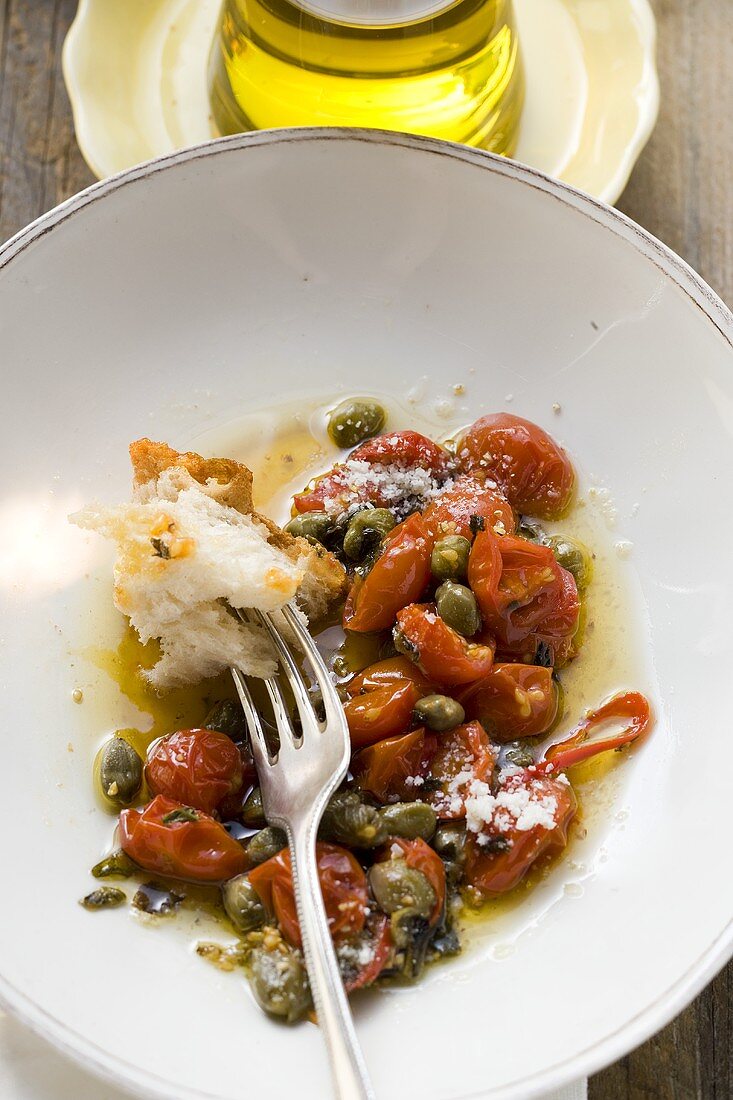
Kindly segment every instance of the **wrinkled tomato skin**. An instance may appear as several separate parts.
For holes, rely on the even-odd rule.
[[[316,846],[316,853],[319,881],[332,937],[357,934],[363,929],[367,910],[368,892],[365,873],[352,853],[339,846],[319,841]],[[249,880],[267,909],[276,919],[285,938],[294,946],[302,946],[294,892],[290,852],[286,848],[249,872]]]
[[[454,686],[472,683],[486,676],[493,666],[494,654],[493,644],[487,639],[482,643],[469,640],[460,635],[442,620],[432,604],[412,604],[397,613],[397,626],[406,640],[415,649],[415,660],[430,681],[443,686]]]
[[[357,749],[373,744],[388,737],[398,735],[407,731],[411,723],[413,708],[423,695],[415,684],[409,681],[396,681],[390,685],[380,688],[376,688],[361,695],[354,696],[344,707],[350,732],[352,748]]]
[[[414,513],[388,535],[383,551],[366,577],[357,579],[352,587],[344,610],[343,627],[348,630],[367,633],[390,629],[399,610],[420,598],[430,580],[430,560],[433,543],[419,513]]]
[[[620,750],[643,738],[650,728],[652,717],[650,705],[646,697],[636,691],[617,694],[584,717],[573,732],[561,742],[549,747],[541,766],[549,772],[562,770],[607,751]],[[607,721],[627,719],[627,725],[620,733],[593,741],[588,740],[590,733],[598,726]]]
[[[549,778],[534,778],[534,784],[540,783],[547,795],[552,795],[557,803],[554,826],[550,829],[540,824],[524,831],[514,829],[505,837],[509,842],[508,850],[497,852],[486,852],[471,835],[467,841],[467,858],[464,881],[483,899],[497,897],[510,891],[522,880],[536,860],[543,854],[551,854],[562,850],[566,846],[568,829],[577,809],[577,804],[571,785]]]
[[[185,811],[190,808],[159,794],[142,810],[123,810],[120,815],[119,828],[121,847],[134,862],[151,872],[195,882],[221,882],[243,872],[247,866],[247,857],[241,845],[227,833],[221,824],[202,811],[192,811],[198,816],[195,821],[182,820],[164,823],[163,818],[174,811]]]
[[[437,738],[421,728],[398,737],[387,738],[354,754],[351,763],[351,768],[357,787],[368,792],[383,803],[391,796],[401,799],[414,799],[427,773],[437,746]]]
[[[404,838],[392,838],[378,855],[378,861],[396,857],[396,848],[400,848],[400,858],[403,858],[409,867],[424,874],[432,886],[436,896],[436,901],[430,917],[430,924],[434,926],[443,914],[446,895],[445,865],[436,852],[421,838],[409,840]]]
[[[353,696],[391,685],[397,682],[410,681],[417,687],[421,695],[433,694],[434,686],[408,657],[396,656],[379,661],[369,666],[352,678],[345,686],[348,696]]]
[[[484,679],[464,690],[459,697],[468,717],[480,721],[496,741],[507,742],[544,733],[552,726],[557,716],[559,704],[559,694],[550,668],[516,663],[497,663]]]
[[[536,424],[507,413],[498,413],[483,417],[476,421],[459,443],[457,455],[462,468],[469,473],[478,471],[494,481],[510,503],[518,512],[545,519],[556,519],[566,511],[571,501],[575,482],[574,470],[568,456],[550,436]]]
[[[503,533],[513,534],[516,527],[516,519],[512,507],[499,492],[483,484],[478,478],[464,474],[435,502],[428,507],[423,514],[425,522],[431,534],[436,540],[449,535],[460,535],[470,540],[475,536],[471,521],[476,516],[492,528],[499,526]]]
[[[485,529],[476,535],[469,558],[468,580],[478,602],[485,628],[496,638],[501,648],[506,651],[519,651],[532,636],[560,643],[572,637],[577,629],[580,605],[576,584],[571,574],[558,565],[549,547],[540,546],[512,536],[500,537]]]
[[[410,430],[405,430],[374,437],[365,441],[351,453],[349,458],[377,465],[395,465],[407,467],[414,466],[427,470],[435,477],[445,476],[448,470],[450,457],[446,449],[420,433]]]
[[[465,802],[472,780],[491,783],[496,761],[496,754],[485,731],[479,722],[473,720],[441,736],[435,753],[432,758],[428,777],[431,781],[431,789],[424,797],[442,820],[455,820],[466,816]],[[470,778],[455,786],[455,777],[465,772]]]
[[[235,794],[243,788],[243,764],[239,749],[231,739],[221,732],[207,729],[178,730],[162,738],[153,746],[148,756],[145,771],[146,780],[152,793],[164,795],[184,805],[212,813],[226,797]]]

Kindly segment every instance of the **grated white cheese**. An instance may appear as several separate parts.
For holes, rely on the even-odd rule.
[[[518,782],[513,776],[509,776],[494,795],[487,783],[474,779],[469,785],[465,804],[467,829],[478,835],[479,843],[487,843],[489,839],[488,833],[502,835],[514,830],[525,832],[539,826],[549,830],[555,826],[558,805],[555,796],[547,793],[542,781],[534,778],[529,781]]]
[[[408,466],[397,464],[379,464],[357,459],[349,459],[338,468],[339,477],[334,485],[333,495],[324,499],[324,510],[332,514],[339,514],[348,508],[351,498],[355,501],[370,499],[395,511],[397,515],[405,515],[417,509],[421,510],[454,485],[452,478],[437,478],[428,470],[419,466]]]

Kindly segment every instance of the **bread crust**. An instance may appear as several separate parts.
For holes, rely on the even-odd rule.
[[[323,547],[314,545],[304,538],[291,535],[267,517],[254,510],[252,492],[253,474],[245,465],[226,458],[205,458],[194,452],[177,452],[167,444],[143,438],[132,443],[129,448],[133,471],[133,485],[137,489],[151,481],[157,481],[163,472],[172,467],[182,467],[218,502],[250,516],[264,525],[269,533],[268,542],[285,553],[291,561],[302,561],[306,569],[306,578],[301,591],[305,604],[304,609],[310,619],[324,619],[345,596],[348,586],[347,573],[339,561]]]

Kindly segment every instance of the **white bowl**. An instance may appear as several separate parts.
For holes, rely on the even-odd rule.
[[[610,773],[607,814],[593,822],[580,856],[562,862],[533,895],[504,915],[454,964],[434,969],[418,989],[372,997],[358,1008],[358,1026],[380,1098],[529,1097],[604,1065],[647,1037],[683,1007],[727,960],[732,950],[733,879],[725,873],[730,851],[729,717],[724,705],[731,617],[729,474],[733,425],[733,318],[681,260],[621,215],[531,170],[461,147],[377,132],[299,130],[250,134],[178,153],[91,188],[21,232],[0,251],[0,333],[5,371],[0,548],[0,652],[3,674],[3,934],[0,938],[0,995],[13,1012],[90,1067],[144,1095],[236,1100],[260,1093],[320,1098],[329,1090],[320,1037],[313,1026],[286,1032],[258,1014],[240,978],[206,967],[172,929],[148,929],[122,912],[89,916],[75,902],[90,887],[86,869],[110,839],[110,819],[95,805],[88,771],[96,739],[125,715],[125,704],[104,691],[84,648],[110,635],[98,612],[109,593],[104,550],[66,525],[65,515],[89,498],[117,499],[128,492],[127,442],[144,433],[183,446],[257,405],[365,388],[399,398],[416,386],[455,423],[505,404],[560,434],[585,472],[608,491],[595,494],[616,526],[608,539],[634,543],[622,573],[641,611],[629,619],[626,645],[639,644],[638,687],[652,694],[658,722],[649,742]],[[86,689],[84,707],[70,701],[76,685]]]

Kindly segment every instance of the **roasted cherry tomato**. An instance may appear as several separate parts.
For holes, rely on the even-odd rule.
[[[385,659],[372,664],[352,678],[345,686],[347,693],[352,696],[391,685],[399,681],[408,681],[414,684],[423,696],[434,692],[434,687],[413,662],[408,657],[398,656]]]
[[[350,455],[350,459],[362,461],[377,465],[396,465],[406,467],[419,467],[430,472],[435,478],[447,475],[450,457],[446,449],[423,435],[412,430],[405,430],[373,437],[360,445]]]
[[[499,413],[482,417],[473,424],[459,444],[458,457],[463,469],[469,472],[479,471],[493,480],[512,506],[519,512],[547,519],[557,518],[570,504],[575,478],[573,468],[568,456],[543,429],[533,423],[507,413]]]
[[[159,794],[142,810],[124,810],[120,815],[119,829],[121,847],[134,862],[151,872],[192,881],[209,882],[223,881],[243,872],[248,862],[243,847],[230,836],[221,824],[202,811],[183,805]]]
[[[371,632],[389,629],[400,609],[420,598],[430,580],[430,558],[433,544],[422,518],[418,513],[414,513],[388,536],[381,554],[365,578],[357,578],[348,597],[343,618],[343,628],[359,632]]]
[[[565,769],[601,753],[611,750],[619,750],[641,738],[648,730],[651,720],[650,706],[646,698],[638,692],[617,694],[599,708],[588,713],[570,736],[547,750],[544,761],[539,766],[549,773]],[[594,729],[605,722],[615,720],[628,720],[622,732],[609,737],[589,742],[588,737]]]
[[[440,617],[432,604],[412,604],[397,613],[397,626],[403,637],[414,651],[414,659],[428,678],[436,684],[450,686],[472,683],[487,675],[493,664],[494,650],[489,640],[484,644],[469,641],[450,627]]]
[[[164,795],[180,803],[212,813],[226,797],[241,791],[243,780],[243,765],[239,749],[229,737],[217,731],[208,729],[180,730],[165,736],[156,743],[149,754],[145,771],[147,783],[153,793]]]
[[[423,839],[419,838],[410,840],[402,838],[393,838],[382,851],[381,858],[403,858],[409,867],[424,874],[435,892],[436,902],[430,917],[430,924],[434,925],[440,918],[444,909],[446,893],[445,865],[440,857]],[[398,855],[396,849],[400,850]]]
[[[351,760],[351,769],[358,787],[370,793],[384,803],[390,795],[400,799],[413,799],[419,795],[437,746],[437,738],[421,728],[404,735],[383,740],[356,753]]]
[[[423,695],[415,684],[409,681],[396,681],[390,685],[369,691],[364,694],[355,696],[344,706],[353,748],[357,749],[370,745],[385,738],[404,733],[410,726],[414,706]]]
[[[437,749],[431,761],[429,775],[429,789],[425,797],[441,819],[457,819],[465,816],[465,800],[470,792],[471,783],[475,780],[487,783],[491,781],[496,760],[496,754],[485,731],[479,722],[473,721],[440,736]]]
[[[316,849],[319,881],[332,937],[359,933],[364,926],[367,909],[368,891],[365,873],[353,855],[344,848],[324,842],[317,842]],[[300,946],[301,939],[294,894],[289,848],[285,849],[249,872],[249,879],[267,909],[276,919],[285,938],[295,946]]]
[[[350,993],[370,985],[375,981],[387,964],[391,954],[393,946],[389,920],[382,912],[374,914],[367,919],[365,930],[369,935],[366,942],[371,949],[371,957],[356,973],[353,977],[346,978],[344,985],[346,992]]]
[[[500,835],[505,844],[499,851],[490,836],[488,846],[482,846],[470,833],[467,842],[467,858],[464,881],[481,897],[492,897],[505,893],[517,885],[540,855],[561,850],[566,846],[568,827],[577,809],[577,805],[571,784],[542,776],[526,774],[517,776],[512,789],[517,790],[524,785],[531,784],[532,798],[555,801],[552,825],[537,823],[524,830],[514,827]]]
[[[501,494],[474,476],[464,474],[432,504],[423,513],[425,523],[436,540],[452,534],[460,535],[471,540],[477,528],[476,518],[492,528],[498,527],[501,533],[513,534],[516,526],[515,516],[511,506]]]
[[[502,646],[510,649],[525,642],[533,634],[545,639],[560,640],[572,636],[577,628],[579,612],[579,600],[574,578],[557,564],[549,547],[533,544],[524,539],[511,536],[501,537],[488,529],[476,535],[469,559],[468,580],[478,602],[485,626],[499,641]]]
[[[478,719],[495,740],[502,742],[538,735],[547,731],[552,725],[557,715],[559,703],[559,694],[550,668],[516,663],[498,663],[486,677],[463,691],[459,697],[468,717]]]

